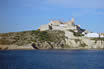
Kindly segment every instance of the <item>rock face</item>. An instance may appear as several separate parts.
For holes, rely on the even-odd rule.
[[[55,30],[41,31],[37,30],[35,31],[28,31],[22,32],[12,33],[0,34],[0,35],[2,38],[0,40],[0,48],[1,50],[16,49],[69,49],[73,48],[80,49],[103,49],[104,47],[104,38],[87,38],[83,36],[78,33],[77,34],[76,36],[75,32],[71,31],[60,31]]]
[[[90,38],[80,37],[82,38],[75,37],[77,38],[70,38],[66,39],[66,44],[72,48],[79,48],[92,49],[103,49],[104,47],[104,40],[98,39],[100,40],[96,40],[97,38],[96,39]],[[103,39],[104,39],[104,38],[103,37]]]
[[[30,31],[18,32],[10,33],[0,34],[0,37],[1,35],[2,39],[0,39],[0,48],[1,50],[12,49],[62,49],[65,45],[65,35],[64,37],[65,33],[62,31],[55,31],[57,30],[51,31],[53,30],[43,31],[36,30],[34,31]],[[33,44],[34,42],[34,46]]]

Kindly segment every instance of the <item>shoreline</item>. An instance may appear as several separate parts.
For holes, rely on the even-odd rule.
[[[104,50],[104,48],[93,49],[83,48],[72,48],[68,49],[13,49],[1,50],[0,51],[4,51],[13,50],[28,50],[26,51],[31,50],[44,50],[42,51],[46,50],[50,50],[50,51],[54,50],[58,51],[59,50],[66,50],[66,51],[70,50],[68,51],[73,50]]]

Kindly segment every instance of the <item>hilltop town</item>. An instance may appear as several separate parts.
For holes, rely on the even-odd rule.
[[[41,25],[39,29],[41,30],[39,31],[53,30],[57,30],[64,31],[66,34],[69,30],[73,30],[72,31],[77,33],[77,32],[81,34],[86,37],[102,37],[100,38],[104,37],[104,34],[102,33],[98,33],[90,32],[87,30],[80,28],[80,25],[76,25],[75,23],[75,19],[73,17],[71,21],[64,22],[56,20],[51,21],[49,24],[45,25]],[[74,36],[70,33],[70,34],[67,35],[73,37],[71,36]]]
[[[20,32],[16,32],[0,34],[0,48],[1,50],[16,49],[104,49],[104,35],[103,33],[99,33],[89,32],[88,30],[84,29],[81,28],[80,25],[76,25],[75,23],[75,19],[73,17],[70,21],[64,22],[56,20],[53,20],[49,22],[49,23],[45,25],[41,25],[38,30],[26,31]]]

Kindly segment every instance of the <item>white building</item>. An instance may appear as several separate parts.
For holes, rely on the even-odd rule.
[[[89,33],[84,36],[86,37],[100,37],[98,33]]]

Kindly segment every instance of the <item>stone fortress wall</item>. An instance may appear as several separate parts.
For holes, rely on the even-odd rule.
[[[57,21],[51,21],[49,24],[45,25],[41,25],[39,29],[41,30],[39,31],[52,30],[59,30],[63,31],[71,29],[72,30],[77,30],[77,27],[74,23],[74,18],[72,18],[72,20],[67,22],[63,22],[59,21],[55,20]]]

